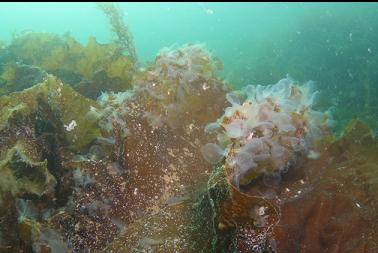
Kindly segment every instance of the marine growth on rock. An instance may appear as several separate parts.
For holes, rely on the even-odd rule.
[[[328,132],[331,118],[329,113],[314,110],[318,92],[313,90],[313,84],[309,82],[301,86],[297,85],[291,79],[285,78],[275,84],[266,86],[258,85],[249,85],[238,91],[232,91],[225,96],[231,105],[225,109],[224,115],[215,122],[206,126],[205,131],[209,133],[216,131],[218,144],[210,143],[203,146],[201,150],[206,160],[213,164],[220,162],[224,158],[228,169],[232,170],[236,185],[245,185],[257,177],[268,174],[285,172],[296,159],[298,155],[316,151],[311,150],[318,139]]]

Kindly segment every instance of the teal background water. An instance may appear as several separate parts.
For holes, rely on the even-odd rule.
[[[274,83],[288,74],[294,79],[300,81],[314,80],[319,90],[323,91],[323,98],[320,103],[323,108],[334,108],[334,116],[338,123],[336,129],[340,129],[352,118],[358,117],[368,122],[373,129],[378,129],[378,3],[119,3],[125,14],[125,20],[133,33],[138,55],[142,62],[150,61],[162,47],[190,43],[204,43],[224,64],[224,71],[220,74],[236,88],[249,84],[263,84]],[[89,36],[96,36],[99,42],[107,42],[114,38],[105,15],[95,7],[95,3],[1,3],[0,8],[0,41],[11,42],[12,34],[30,30],[38,32],[44,31],[62,34],[68,32],[82,43],[86,43]]]
[[[135,38],[135,43],[140,57],[144,60],[152,59],[161,47],[179,44],[200,42],[205,43],[223,59],[233,58],[237,55],[241,57],[257,39],[270,34],[277,29],[289,29],[297,18],[289,13],[303,7],[301,3],[296,5],[281,3],[158,3],[118,3],[125,13],[125,20],[130,27]],[[101,42],[109,41],[112,37],[106,18],[96,7],[94,3],[5,3],[0,10],[2,27],[0,33],[2,39],[9,41],[13,33],[28,30],[52,32],[62,34],[68,32],[84,44],[89,36],[94,35]]]

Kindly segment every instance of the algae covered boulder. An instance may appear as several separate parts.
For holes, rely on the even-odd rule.
[[[370,129],[360,121],[354,119],[347,127],[343,135],[339,139],[333,138],[323,139],[322,144],[318,146],[320,153],[319,157],[305,157],[290,168],[275,185],[269,184],[261,178],[248,185],[239,189],[234,186],[232,174],[228,175],[227,169],[223,165],[224,161],[217,165],[210,178],[207,189],[202,194],[192,211],[193,216],[194,240],[197,252],[297,252],[305,249],[304,252],[375,252],[378,235],[376,227],[378,200],[375,193],[378,186],[376,149],[378,144]],[[199,250],[201,245],[207,245],[206,250]]]
[[[19,91],[42,81],[46,73],[53,74],[62,80],[65,84],[69,84],[82,94],[88,97],[95,98],[99,95],[101,91],[122,91],[130,87],[132,78],[134,71],[134,61],[128,56],[119,51],[119,45],[115,43],[101,44],[97,42],[95,37],[90,37],[87,45],[83,45],[70,36],[60,36],[48,33],[26,33],[15,37],[11,43],[0,52],[0,58],[2,63],[0,67],[0,94],[6,94],[13,91]]]
[[[376,193],[378,188],[378,171],[376,151],[378,147],[378,141],[372,134],[371,130],[362,122],[358,120],[353,120],[347,126],[342,137],[326,146],[318,159],[308,159],[303,162],[303,171],[298,171],[291,175],[291,182],[283,181],[282,190],[277,193],[282,200],[281,209],[281,220],[279,224],[274,230],[274,237],[277,242],[277,251],[297,251],[301,248],[307,248],[307,252],[375,252],[378,246],[377,242],[378,238],[377,223],[378,198]],[[288,188],[290,192],[284,189]]]
[[[373,252],[376,244],[370,241],[364,234],[376,238],[375,222],[376,198],[372,191],[377,188],[376,171],[376,158],[377,142],[369,128],[358,120],[352,121],[347,127],[343,135],[338,140],[329,130],[328,122],[331,118],[328,114],[312,110],[315,93],[311,93],[307,86],[293,86],[284,79],[274,86],[247,86],[243,92],[234,91],[226,95],[232,106],[225,109],[225,113],[220,119],[206,127],[207,132],[217,132],[219,146],[213,143],[206,144],[201,150],[206,160],[217,165],[210,178],[207,188],[192,214],[199,219],[193,225],[200,228],[196,234],[202,234],[195,242],[207,242],[211,252],[296,252],[306,248],[306,252],[331,252],[343,248],[342,252],[359,252],[363,249]],[[348,222],[355,225],[346,226]]]
[[[69,86],[64,84],[58,79],[52,76],[50,76],[41,83],[25,90],[20,92],[16,92],[9,95],[0,97],[0,131],[11,131],[15,124],[21,124],[29,122],[32,126],[36,128],[35,131],[43,133],[45,127],[54,128],[54,132],[62,141],[65,145],[70,147],[75,150],[82,150],[95,138],[100,135],[100,131],[97,127],[95,122],[88,120],[84,115],[93,107],[97,106],[96,102],[81,95],[75,91]],[[12,137],[7,138],[12,142]],[[15,134],[13,137],[17,138]]]
[[[24,193],[28,193],[35,194],[39,196],[54,191],[56,180],[48,170],[47,165],[47,160],[39,161],[38,157],[35,157],[35,152],[32,147],[28,147],[26,143],[19,142],[6,152],[5,156],[1,160],[0,164],[1,182],[1,189],[0,194],[5,194],[9,193],[13,196],[20,196]]]
[[[191,222],[190,229],[191,247],[191,252],[251,252],[255,253],[260,252],[275,252],[275,244],[272,239],[273,227],[278,224],[280,217],[279,209],[272,203],[268,201],[262,196],[246,194],[240,191],[233,185],[232,178],[228,175],[225,167],[221,162],[216,166],[211,175],[206,188],[199,196],[191,209],[189,216]]]
[[[7,246],[3,252],[13,252],[17,250],[29,251],[31,246],[39,237],[38,227],[42,226],[41,219],[58,206],[65,205],[72,190],[70,177],[71,172],[63,166],[63,161],[71,158],[73,153],[85,152],[96,137],[101,133],[95,122],[88,120],[85,116],[91,107],[97,106],[96,102],[81,95],[68,85],[64,85],[60,80],[52,76],[47,76],[43,82],[25,90],[0,97],[0,171],[1,175],[0,182],[0,217],[3,222],[0,231],[3,240],[7,240]],[[19,202],[31,203],[20,209]],[[31,217],[24,215],[33,210]],[[18,222],[20,226],[13,226]]]
[[[99,103],[103,107],[88,111],[91,117],[97,118],[107,138],[100,139],[111,146],[115,154],[111,159],[83,160],[69,163],[79,180],[72,198],[75,208],[62,215],[57,215],[56,220],[67,225],[64,232],[72,243],[74,250],[79,251],[86,249],[107,252],[131,252],[146,251],[163,252],[188,251],[191,246],[188,229],[191,225],[190,209],[193,203],[191,195],[206,184],[212,167],[202,158],[200,147],[207,137],[203,131],[208,120],[215,120],[221,113],[226,88],[223,82],[216,75],[213,58],[204,47],[196,45],[186,45],[177,49],[164,49],[152,66],[134,77],[134,89],[128,92],[116,93],[104,93],[99,99]],[[69,229],[77,225],[79,229],[75,230]],[[93,230],[97,234],[96,241],[93,236]]]
[[[42,82],[47,76],[47,72],[40,68],[32,65],[29,65],[18,62],[11,62],[0,66],[0,74],[1,72],[0,81],[0,94],[6,94],[15,91],[24,90],[22,89],[28,88],[34,85]]]

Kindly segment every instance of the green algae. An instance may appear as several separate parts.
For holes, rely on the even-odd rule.
[[[13,93],[9,95],[0,97],[0,131],[11,126],[13,121],[15,121],[32,116],[45,107],[49,107],[54,114],[45,120],[54,120],[50,117],[56,117],[58,130],[63,135],[67,142],[67,145],[71,145],[73,150],[82,150],[94,140],[98,136],[100,136],[100,131],[95,122],[91,121],[84,117],[91,107],[98,107],[96,102],[77,93],[72,87],[65,85],[58,79],[54,77],[48,77],[44,82],[22,91]],[[68,124],[74,119],[77,123],[77,127],[71,131],[66,131],[63,126]]]
[[[220,163],[213,171],[206,187],[195,202],[191,211],[190,219],[192,222],[190,229],[190,234],[192,242],[191,249],[192,252],[236,252],[236,246],[235,242],[236,234],[236,226],[227,227],[227,225],[223,224],[221,220],[221,207],[222,203],[230,198],[231,192],[231,188],[227,181],[227,178],[223,167]]]
[[[4,64],[0,69],[0,81],[1,85],[0,94],[7,94],[13,91],[19,91],[38,83],[44,75],[45,71],[50,74],[54,74],[65,83],[69,84],[84,95],[90,97],[95,98],[99,95],[101,91],[123,91],[131,86],[132,77],[135,71],[135,65],[132,58],[119,51],[119,47],[118,43],[100,44],[97,42],[95,37],[90,37],[87,45],[82,45],[73,38],[67,35],[62,37],[54,34],[46,33],[27,33],[14,38],[11,44],[2,50]],[[18,59],[17,63],[14,59]]]
[[[4,157],[1,157],[0,167],[0,171],[2,175],[0,184],[1,188],[0,193],[1,195],[10,194],[14,197],[18,197],[25,193],[31,193],[40,196],[45,193],[52,191],[56,183],[55,179],[49,172],[47,168],[47,160],[41,161],[35,160],[33,149],[26,144],[18,142],[16,145],[7,151]]]

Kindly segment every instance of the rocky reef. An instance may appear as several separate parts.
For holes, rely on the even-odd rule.
[[[69,36],[63,37],[51,34],[29,33],[14,39],[11,44],[0,47],[0,252],[303,252],[374,252],[378,251],[377,208],[378,173],[376,153],[378,142],[369,127],[357,119],[351,121],[339,137],[332,133],[332,113],[318,109],[316,103],[318,94],[311,83],[299,84],[287,77],[272,85],[250,85],[241,90],[233,90],[230,84],[218,77],[222,63],[202,45],[192,44],[161,49],[152,63],[139,69],[131,35],[116,6],[99,5],[108,17],[119,40],[102,46],[93,37],[85,47]]]
[[[65,205],[71,192],[71,184],[69,178],[72,173],[62,166],[62,162],[77,153],[86,150],[96,136],[100,135],[100,130],[97,125],[83,117],[91,106],[97,106],[94,101],[84,97],[76,92],[69,86],[64,84],[55,77],[48,75],[43,82],[25,90],[0,97],[1,113],[0,123],[1,187],[0,193],[2,206],[7,208],[3,208],[1,234],[8,237],[13,235],[14,239],[4,240],[7,244],[5,248],[11,247],[9,252],[15,252],[12,243],[23,245],[25,242],[18,241],[25,235],[30,244],[32,236],[26,235],[24,229],[29,229],[30,234],[33,231],[30,227],[26,228],[23,224],[30,221],[29,218],[36,218],[51,210]],[[33,205],[34,213],[32,217],[19,218],[24,214],[17,208],[17,203],[29,203],[22,206]],[[76,127],[69,129],[70,122],[76,122]],[[14,224],[20,221],[20,230],[16,229]],[[30,226],[36,226],[38,219],[31,222]]]

